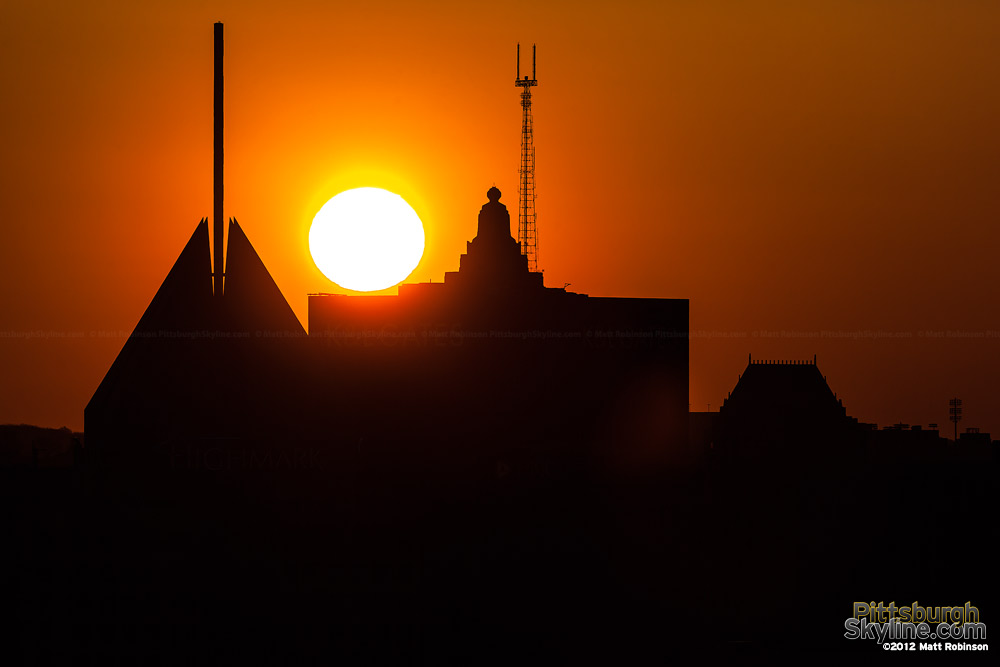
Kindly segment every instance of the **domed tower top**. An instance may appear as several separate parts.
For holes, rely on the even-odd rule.
[[[522,254],[520,244],[511,234],[511,216],[506,206],[500,200],[502,192],[493,185],[486,193],[488,200],[481,208],[478,218],[478,232],[476,237],[467,244],[467,252],[460,257],[459,270],[452,280],[456,279],[467,288],[481,294],[544,289],[542,274],[529,272],[528,259]]]
[[[505,205],[500,203],[501,191],[494,185],[488,190],[486,194],[489,201],[482,206],[479,216],[479,222],[477,238],[481,238],[488,243],[500,242],[505,245],[507,239],[513,240],[510,229],[510,215]]]

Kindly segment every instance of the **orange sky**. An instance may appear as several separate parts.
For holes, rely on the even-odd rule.
[[[212,22],[226,22],[226,214],[236,216],[304,324],[307,292],[338,290],[311,264],[306,235],[313,214],[330,196],[365,184],[397,191],[411,203],[425,222],[428,249],[410,281],[442,280],[475,232],[477,213],[494,181],[511,209],[516,203],[520,108],[513,81],[515,43],[539,43],[539,87],[535,89],[539,254],[547,284],[596,295],[678,297],[691,299],[691,398],[694,409],[717,408],[752,354],[762,358],[819,358],[820,367],[853,416],[880,424],[946,422],[948,397],[965,399],[966,422],[1000,435],[1000,301],[993,266],[1000,243],[1000,87],[1000,4],[968,1],[708,2],[380,3],[284,2],[59,2],[7,0],[0,23],[1,206],[4,239],[0,246],[0,421],[82,428],[84,406],[201,217],[212,215]]]

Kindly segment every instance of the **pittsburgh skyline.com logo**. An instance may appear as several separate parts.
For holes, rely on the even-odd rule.
[[[979,610],[970,601],[960,606],[922,606],[916,601],[907,606],[896,606],[895,601],[886,605],[881,601],[877,603],[873,602],[853,602],[853,615],[844,621],[845,638],[852,640],[859,639],[873,639],[886,650],[987,651],[986,624],[981,622]]]

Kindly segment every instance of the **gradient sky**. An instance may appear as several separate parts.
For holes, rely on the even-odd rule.
[[[879,423],[946,424],[948,398],[964,398],[967,425],[1000,434],[1000,302],[994,265],[1000,243],[1000,4],[986,1],[592,2],[497,3],[439,2],[63,2],[6,0],[0,22],[0,220],[0,422],[82,428],[84,407],[197,223],[212,207],[212,22],[226,23],[226,215],[237,217],[303,324],[307,292],[338,291],[312,264],[306,238],[312,216],[329,197],[352,186],[380,186],[404,195],[425,222],[428,250],[409,282],[444,279],[473,235],[486,189],[495,183],[516,209],[520,118],[518,91],[513,85],[515,43],[538,43],[538,86],[535,90],[539,257],[548,285],[601,296],[674,297],[691,299],[691,409],[717,408],[752,355],[762,358],[812,358],[854,417]]]

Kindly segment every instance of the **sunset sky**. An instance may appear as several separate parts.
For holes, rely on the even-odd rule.
[[[516,216],[520,120],[519,90],[514,87],[515,45],[538,43],[538,84],[534,95],[539,261],[547,284],[593,295],[691,299],[691,409],[718,409],[748,358],[813,358],[854,417],[877,423],[947,424],[948,398],[964,398],[966,421],[1000,437],[1000,305],[995,266],[1000,234],[1000,3],[981,1],[693,2],[224,2],[62,2],[6,0],[0,22],[0,213],[0,422],[82,428],[85,405],[194,229],[212,210],[212,22],[226,22],[226,215],[236,217],[304,325],[308,293],[341,291],[315,268],[308,252],[308,225],[323,202],[344,189],[370,185],[400,193],[426,225],[426,251],[410,282],[444,279],[475,233],[477,212],[494,182]]]

